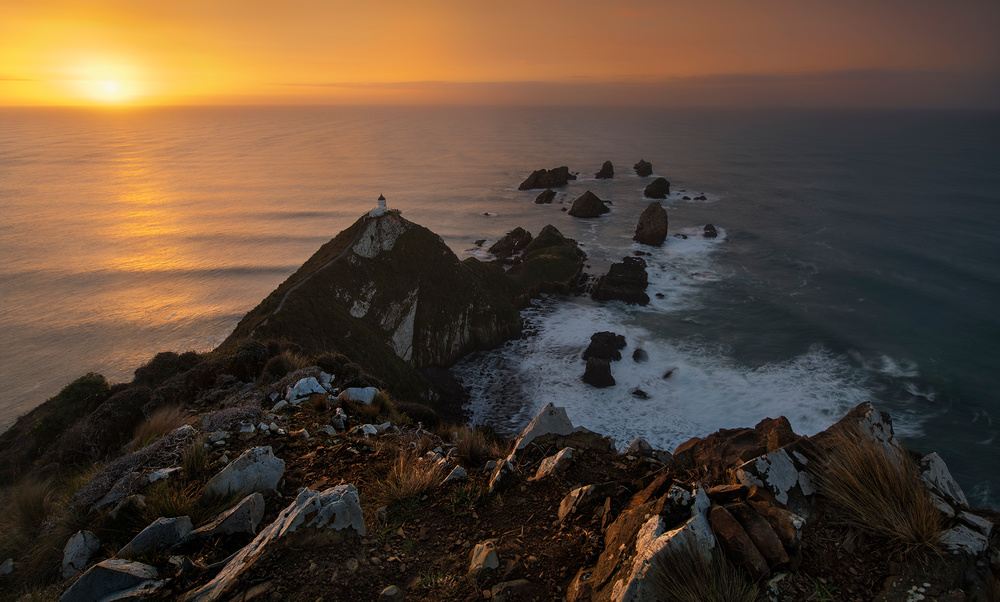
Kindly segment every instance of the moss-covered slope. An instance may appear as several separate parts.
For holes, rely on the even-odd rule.
[[[492,348],[520,332],[519,308],[537,291],[568,289],[579,273],[583,255],[574,242],[549,225],[525,252],[525,261],[507,274],[498,267],[472,259],[462,262],[435,233],[403,218],[397,213],[391,212],[377,217],[365,216],[318,250],[306,263],[242,319],[222,347],[229,347],[244,339],[293,341],[314,351],[334,351],[344,353],[384,380],[388,387],[400,393],[413,393],[425,386],[416,369],[431,366],[448,366],[472,350]]]

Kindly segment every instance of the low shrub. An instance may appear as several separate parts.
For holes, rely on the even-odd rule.
[[[133,385],[148,386],[155,389],[169,379],[192,368],[203,360],[201,356],[193,351],[189,351],[182,354],[167,351],[159,353],[153,357],[150,361],[136,369],[134,373]]]
[[[127,389],[112,396],[86,418],[72,426],[60,440],[60,455],[63,461],[74,463],[86,463],[110,456],[119,450],[130,441],[137,426],[144,419],[143,408],[151,399],[152,391],[149,387],[142,386]]]
[[[39,444],[42,449],[55,440],[73,423],[94,410],[108,398],[110,391],[110,385],[104,376],[96,373],[89,373],[70,383],[46,403],[53,406],[29,429],[29,433]]]
[[[904,450],[874,441],[854,427],[833,431],[826,442],[829,452],[824,462],[811,464],[820,495],[841,513],[846,520],[858,528],[873,535],[886,539],[891,547],[905,554],[920,552],[936,552],[940,550],[939,534],[944,525],[942,514],[933,503],[920,478],[917,465]]]
[[[261,378],[263,384],[267,384],[275,382],[279,380],[288,374],[308,367],[313,364],[305,357],[296,352],[289,350],[285,350],[270,358],[263,367]]]

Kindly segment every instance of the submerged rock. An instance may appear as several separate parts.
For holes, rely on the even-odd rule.
[[[534,202],[537,204],[548,204],[552,203],[556,195],[556,192],[550,189],[546,189],[536,197]]]

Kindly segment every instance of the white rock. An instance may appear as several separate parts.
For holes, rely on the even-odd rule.
[[[337,430],[332,426],[327,425],[316,429],[315,434],[323,434],[329,436],[333,436],[337,434]]]
[[[183,540],[192,531],[192,522],[188,516],[167,518],[162,517],[153,522],[137,535],[116,554],[117,558],[131,559],[133,560],[142,556],[164,551]]]
[[[692,516],[683,526],[667,532],[663,516],[654,516],[645,523],[636,536],[636,555],[633,561],[631,575],[615,583],[612,589],[611,600],[622,602],[653,602],[661,599],[655,585],[655,572],[654,565],[658,559],[672,554],[700,553],[706,562],[710,562],[712,549],[715,543],[715,538],[707,519],[706,513],[711,504],[703,489],[699,488],[693,497]]]
[[[736,472],[737,479],[747,487],[762,486],[774,494],[777,500],[790,506],[796,513],[807,517],[809,510],[806,499],[815,493],[815,487],[809,474],[805,469],[806,459],[795,452],[789,453],[786,449],[782,448],[744,463]]]
[[[191,532],[189,539],[193,537],[205,538],[214,536],[238,533],[248,533],[256,536],[258,526],[263,517],[265,509],[265,502],[263,496],[259,493],[253,493],[242,500],[235,506],[224,512],[208,523]]]
[[[149,474],[147,477],[148,482],[152,483],[169,478],[176,474],[180,473],[183,469],[180,467],[174,467],[170,468],[166,468],[157,470]]]
[[[12,573],[14,568],[14,563],[13,558],[8,558],[2,563],[0,563],[0,576],[5,576]]]
[[[573,432],[574,427],[568,416],[564,407],[556,407],[550,402],[545,405],[528,425],[521,432],[516,443],[514,452],[523,449],[533,440],[539,436],[552,433],[560,435],[568,435]]]
[[[357,491],[353,485],[340,485],[320,492],[305,489],[301,490],[295,501],[283,510],[274,522],[260,532],[254,540],[238,552],[212,581],[187,595],[185,601],[211,601],[223,598],[234,582],[262,556],[271,545],[280,539],[293,538],[300,535],[308,540],[325,537],[336,543],[344,534],[352,531],[363,537],[366,533]]]
[[[80,577],[60,598],[60,602],[92,602],[96,600],[116,599],[127,592],[131,592],[139,588],[148,594],[163,585],[163,581],[157,581],[158,573],[155,567],[140,563],[116,558],[112,558],[96,564]]]
[[[258,430],[262,432],[270,430],[269,429],[269,425],[264,422],[260,422],[257,426]]]
[[[338,399],[342,401],[353,401],[366,404],[370,404],[378,392],[380,390],[374,387],[367,387],[363,388],[348,388],[344,390],[339,394]]]
[[[499,568],[499,560],[496,553],[494,541],[490,540],[476,545],[473,549],[471,554],[470,567],[468,574],[473,580],[478,579],[485,572],[490,571],[494,571]]]
[[[936,451],[920,459],[920,476],[925,485],[951,505],[968,506],[968,500],[962,488],[952,476],[946,464]]]
[[[227,431],[217,431],[208,434],[208,440],[212,443],[216,443],[224,441],[230,437],[230,433]]]
[[[268,431],[269,429],[272,433],[276,433],[279,431],[279,427],[276,423],[272,421],[268,426]]]
[[[644,439],[640,437],[636,437],[629,445],[623,453],[628,454],[636,454],[651,453],[653,450],[652,446]]]
[[[557,453],[542,460],[542,461],[534,477],[535,480],[542,479],[562,471],[569,467],[572,462],[574,456],[575,450],[568,447],[561,450]]]
[[[238,432],[241,438],[252,436],[256,431],[256,426],[250,422],[241,424]]]
[[[968,526],[988,537],[991,533],[994,524],[989,520],[969,512],[964,511],[958,514],[959,521],[963,522]]]
[[[955,553],[964,552],[974,555],[978,554],[986,550],[988,546],[988,538],[984,535],[970,528],[963,524],[959,524],[943,532],[941,540],[946,549]]]
[[[83,570],[93,556],[100,548],[100,539],[90,531],[79,531],[70,538],[64,547],[64,552],[62,564],[62,576],[68,578]]]
[[[468,478],[468,474],[464,468],[460,466],[456,466],[448,475],[444,480],[443,483],[447,483],[453,481],[464,480]]]
[[[288,389],[285,396],[285,400],[293,404],[297,404],[315,394],[326,394],[326,390],[315,377],[308,377],[299,380],[296,384]]]
[[[335,379],[334,375],[329,374],[325,372],[321,372],[318,379],[321,385],[328,391],[330,391],[332,387],[332,384]]]
[[[274,412],[279,410],[287,406],[292,405],[287,401],[283,399],[272,406],[271,411]]]
[[[226,495],[232,492],[241,491],[248,494],[253,492],[276,488],[283,474],[285,466],[284,460],[274,457],[272,447],[251,447],[209,481],[205,488],[205,495]]]
[[[391,422],[388,421],[376,426],[376,430],[380,433],[387,430],[391,428],[392,426]]]
[[[366,424],[358,427],[357,426],[355,430],[359,433],[365,436],[372,436],[377,434],[378,430],[376,426],[371,424]]]

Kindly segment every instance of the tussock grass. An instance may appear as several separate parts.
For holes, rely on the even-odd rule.
[[[460,425],[451,429],[451,437],[456,447],[457,456],[470,466],[480,466],[489,460],[498,458],[508,455],[510,442],[500,440],[494,436],[491,431],[479,426],[470,427],[465,425]]]
[[[813,475],[821,495],[852,524],[863,531],[888,540],[889,544],[903,554],[934,552],[940,552],[939,533],[943,527],[943,515],[934,505],[920,479],[917,465],[904,450],[884,445],[867,437],[855,428],[834,431],[829,442],[830,453],[825,462],[814,468]]]
[[[179,406],[168,406],[155,410],[152,415],[135,428],[133,439],[129,447],[129,451],[136,451],[154,442],[162,436],[187,423],[188,418]]]
[[[199,478],[207,471],[209,451],[205,446],[207,441],[207,437],[203,435],[199,435],[195,440],[186,446],[182,453],[182,467],[184,475],[189,479],[194,480]]]
[[[24,586],[40,584],[57,577],[62,557],[62,549],[69,537],[83,525],[82,519],[67,508],[66,497],[59,484],[50,479],[29,477],[8,491],[9,500],[0,518],[0,556],[16,558],[19,568],[12,578],[14,583]]]
[[[384,479],[377,483],[375,489],[380,503],[389,506],[415,500],[439,485],[445,475],[443,465],[431,462],[417,455],[411,451],[402,451],[397,457]]]
[[[711,553],[711,560],[707,561],[699,550],[687,545],[680,550],[655,557],[652,564],[653,583],[662,599],[680,602],[756,602],[764,600],[757,586],[730,562],[716,544]]]
[[[201,496],[201,485],[197,483],[184,483],[175,479],[154,483],[144,493],[146,501],[137,519],[141,529],[161,517],[167,518],[189,516],[194,524],[198,525],[212,519],[241,500],[245,495],[241,490],[223,496]]]

